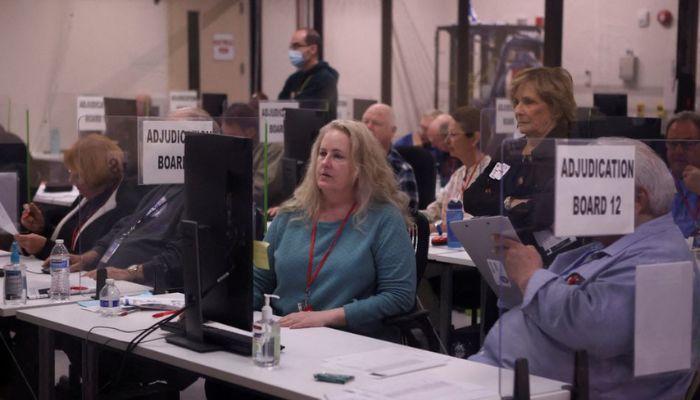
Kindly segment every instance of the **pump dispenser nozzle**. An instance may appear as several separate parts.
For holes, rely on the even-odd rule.
[[[270,299],[272,298],[279,299],[280,297],[276,295],[272,294],[264,294],[265,298],[265,302],[263,307],[262,308],[262,319],[265,320],[271,320],[272,318],[272,309],[270,305]]]

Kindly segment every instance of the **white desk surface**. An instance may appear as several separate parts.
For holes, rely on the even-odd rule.
[[[21,262],[27,266],[27,284],[28,288],[46,288],[50,287],[51,278],[49,274],[40,273],[43,261],[37,259],[32,257],[22,257]],[[33,300],[28,299],[26,304],[12,305],[6,305],[2,300],[4,297],[4,278],[0,278],[0,317],[12,317],[19,310],[40,307],[52,306],[63,303],[54,303],[48,298],[35,299]],[[152,289],[150,287],[126,281],[115,281],[122,295],[131,294],[139,294]],[[82,286],[94,288],[97,283],[92,279],[84,277],[79,277],[80,273],[72,273],[70,279],[71,286]],[[85,300],[90,300],[94,294],[94,290],[92,293],[80,295],[71,295],[70,299],[64,303],[74,303]],[[9,257],[3,255],[0,259],[0,266],[9,263]]]
[[[457,248],[450,248],[446,246],[434,246],[431,244],[429,248],[428,255],[428,260],[436,261],[444,263],[471,267],[475,266],[473,262],[463,247]]]
[[[282,353],[280,365],[272,370],[254,366],[250,358],[225,352],[217,352],[201,354],[157,340],[143,343],[135,350],[136,354],[200,374],[247,387],[287,399],[306,399],[323,398],[324,394],[336,392],[344,388],[377,380],[356,371],[324,368],[322,361],[332,357],[381,349],[395,345],[400,351],[415,352],[420,356],[424,351],[328,328],[291,329],[282,328],[282,344],[286,347]],[[155,322],[151,312],[138,312],[122,317],[105,318],[96,313],[78,310],[77,304],[67,304],[50,308],[25,309],[16,314],[19,319],[53,330],[84,338],[93,326],[108,326],[128,330],[145,328]],[[412,373],[471,383],[489,388],[498,394],[499,380],[505,393],[511,394],[513,376],[512,372],[470,361],[449,357],[446,365]],[[570,399],[569,392],[561,389],[563,383],[532,376],[530,384],[533,399]],[[135,333],[126,333],[98,327],[90,333],[88,340],[118,349],[124,349]],[[323,372],[352,373],[357,379],[346,385],[338,385],[313,381],[313,373]],[[164,336],[165,332],[158,331],[146,340]],[[493,399],[501,399],[496,393]],[[441,356],[434,353],[428,353],[432,356]]]

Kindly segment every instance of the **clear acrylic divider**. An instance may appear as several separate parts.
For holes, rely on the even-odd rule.
[[[558,128],[539,140],[511,133],[496,133],[482,148],[496,148],[494,163],[464,195],[465,211],[477,216],[505,216],[488,223],[480,217],[462,223],[482,230],[472,231],[472,242],[463,243],[493,295],[481,304],[480,324],[488,332],[472,360],[498,366],[498,391],[501,396],[513,396],[514,374],[519,358],[527,359],[530,395],[555,394],[562,385],[583,384],[580,378],[586,376],[591,393],[619,396],[626,394],[683,397],[698,364],[697,332],[698,280],[693,245],[698,234],[694,177],[700,175],[699,140],[684,140],[694,136],[673,135],[666,141],[659,119],[596,116],[579,122],[569,129]],[[496,111],[482,111],[482,131],[495,132]],[[575,367],[587,355],[587,368]],[[478,243],[490,243],[490,251],[478,247]]]

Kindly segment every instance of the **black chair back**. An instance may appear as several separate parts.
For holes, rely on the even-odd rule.
[[[437,176],[436,162],[432,154],[427,150],[421,147],[413,146],[401,146],[396,148],[397,151],[413,169],[418,187],[419,199],[418,209],[424,209],[435,200],[436,174]]]

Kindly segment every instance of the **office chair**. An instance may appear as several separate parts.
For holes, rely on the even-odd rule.
[[[401,146],[396,148],[397,151],[413,169],[418,189],[419,199],[418,209],[424,209],[435,200],[436,174],[437,176],[436,162],[432,154],[424,148],[415,146]]]
[[[400,332],[401,343],[412,347],[424,349],[431,351],[447,353],[428,317],[429,311],[424,309],[416,295],[415,305],[412,311],[385,319],[385,324],[398,327]],[[426,269],[429,244],[429,223],[426,217],[420,212],[413,212],[412,216],[414,220],[414,224],[409,228],[409,232],[416,256],[416,290],[421,280]]]

